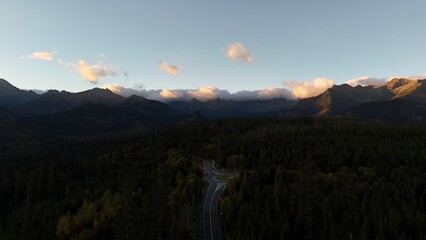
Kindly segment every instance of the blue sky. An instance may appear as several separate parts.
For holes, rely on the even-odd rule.
[[[20,88],[33,89],[63,89],[71,91],[79,91],[107,84],[113,84],[127,88],[142,84],[147,89],[194,89],[207,86],[212,86],[230,91],[262,89],[270,87],[283,88],[283,82],[292,81],[296,84],[320,78],[331,79],[336,85],[363,76],[379,78],[422,75],[426,73],[426,14],[426,1],[420,0],[359,0],[355,1],[337,0],[284,0],[280,1],[184,0],[154,1],[122,0],[118,1],[98,0],[55,1],[51,0],[0,0],[0,76]],[[80,71],[84,67],[105,71],[96,79],[97,85],[83,79]],[[238,43],[244,49],[243,55],[233,59],[225,55],[233,43]],[[50,61],[34,58],[36,52],[52,53],[54,58]],[[247,54],[251,54],[252,60],[246,61]],[[167,63],[166,68],[160,69],[161,63]]]

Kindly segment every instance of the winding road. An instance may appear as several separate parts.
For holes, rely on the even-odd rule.
[[[225,177],[234,177],[239,175],[226,173],[216,169],[214,165],[210,161],[204,160],[204,167],[205,175],[204,179],[209,182],[209,186],[205,196],[203,208],[203,236],[205,240],[222,240],[222,231],[219,220],[218,206],[218,202],[219,198],[227,183],[227,181],[222,178]],[[217,177],[223,177],[220,179]]]

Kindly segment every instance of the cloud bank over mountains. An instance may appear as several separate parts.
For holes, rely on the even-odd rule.
[[[317,78],[312,81],[297,82],[295,81],[285,81],[284,80],[283,85],[289,89],[290,89],[294,97],[299,99],[313,97],[318,95],[322,93],[326,90],[334,85],[334,81],[326,78]]]
[[[333,87],[335,84],[333,80],[326,78],[317,78],[313,80],[301,82],[293,81],[283,81],[283,88],[273,87],[257,90],[244,90],[233,93],[223,89],[219,89],[213,86],[207,86],[195,89],[177,89],[175,90],[167,89],[147,90],[140,87],[130,88],[123,87],[116,84],[106,84],[101,88],[108,89],[117,94],[127,97],[134,95],[141,96],[146,98],[165,102],[178,101],[189,101],[194,98],[203,101],[218,99],[242,101],[257,100],[267,100],[280,98],[293,99],[301,99],[318,96],[329,88]],[[365,76],[346,81],[346,84],[353,86],[383,85],[395,77],[385,78],[376,78]],[[418,76],[404,77],[407,78],[416,80],[419,79],[426,79],[426,75],[420,75]]]
[[[378,86],[383,85],[395,78],[406,78],[412,80],[421,80],[426,79],[426,74],[422,74],[424,75],[408,76],[394,76],[386,78],[377,78],[366,76],[364,76],[346,81],[345,83],[349,85],[354,87],[359,85],[360,86]]]
[[[211,86],[202,87],[197,89],[181,89],[173,90],[167,89],[149,90],[143,89],[127,88],[114,84],[106,84],[101,88],[108,89],[117,94],[127,97],[133,95],[141,96],[146,98],[165,102],[178,101],[189,101],[194,98],[195,98],[201,101],[205,101],[217,99],[246,101],[251,100],[267,100],[277,98],[282,98],[293,99],[291,92],[285,88],[269,88],[260,90],[246,91],[241,91],[234,93]]]

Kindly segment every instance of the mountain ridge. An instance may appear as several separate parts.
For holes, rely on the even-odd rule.
[[[402,78],[395,78],[382,85],[376,86],[360,86],[352,87],[346,84],[339,85],[335,85],[319,95],[314,97],[299,100],[297,104],[293,108],[288,111],[290,115],[316,116],[327,115],[360,116],[358,117],[363,118],[360,114],[364,111],[357,111],[357,114],[354,114],[352,109],[359,109],[354,107],[356,107],[361,105],[373,111],[367,104],[372,104],[375,106],[384,106],[383,102],[386,102],[399,99],[408,100],[404,105],[417,104],[426,104],[426,80],[413,80]],[[380,102],[383,104],[374,104]]]
[[[1,122],[31,117],[54,114],[74,110],[86,105],[98,106],[102,105],[113,109],[135,114],[143,114],[165,126],[179,121],[191,115],[193,119],[212,119],[232,117],[283,116],[343,116],[356,117],[362,119],[368,119],[403,122],[426,122],[426,117],[422,107],[426,104],[426,80],[413,80],[405,78],[395,78],[382,85],[376,86],[357,86],[353,87],[347,84],[335,85],[326,90],[318,96],[296,100],[282,98],[266,100],[248,100],[242,101],[218,99],[203,101],[194,98],[190,101],[176,101],[165,103],[133,95],[127,98],[116,94],[108,89],[95,88],[77,93],[73,93],[65,91],[50,90],[40,95],[33,92],[18,89],[4,79],[0,79],[0,105],[5,105],[0,110]],[[402,106],[406,107],[407,111],[403,111]],[[389,117],[393,113],[396,117]]]
[[[35,99],[39,96],[38,94],[32,91],[28,91],[22,90],[14,86],[4,79],[0,77],[0,105],[3,105],[7,107],[13,107],[28,101]]]

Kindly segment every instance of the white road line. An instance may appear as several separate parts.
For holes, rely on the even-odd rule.
[[[210,202],[210,207],[209,205],[210,213],[210,221],[211,235],[211,239],[215,238],[214,237],[213,233],[212,220],[212,205],[215,193],[216,192],[214,192]]]
[[[216,214],[217,219],[218,233],[219,239],[221,239],[221,234],[219,220],[219,214]],[[219,193],[220,191],[220,190],[223,186],[219,188]]]
[[[211,239],[214,239],[213,229],[213,225],[212,216],[214,209],[212,209],[213,205],[213,201],[216,195],[220,194],[222,189],[226,186],[227,183],[228,182],[216,179],[216,177],[221,176],[238,176],[238,174],[232,174],[224,172],[217,170],[211,162],[207,161],[203,161],[204,163],[205,173],[207,174],[204,178],[209,184],[204,205],[203,222],[205,218],[205,214],[210,214],[207,216],[210,221],[210,229]],[[218,232],[218,236],[221,240],[221,227],[219,221],[219,213],[216,208],[217,229],[214,230]],[[213,191],[209,205],[207,202],[209,195],[209,191]],[[205,229],[206,223],[203,224],[204,228],[204,239],[207,239],[207,237]],[[214,191],[212,185],[216,184]],[[219,205],[215,206],[218,208]],[[206,211],[206,206],[208,208]]]

